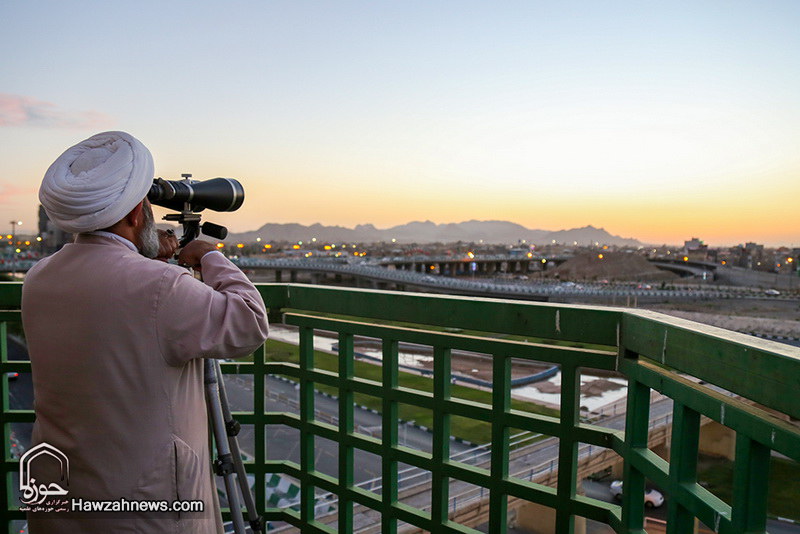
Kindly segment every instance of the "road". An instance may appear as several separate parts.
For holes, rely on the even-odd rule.
[[[266,385],[266,411],[298,413],[299,399],[299,384],[268,375]],[[266,439],[267,459],[283,459],[299,463],[299,430],[280,425],[269,427]],[[235,411],[252,410],[252,377],[247,375],[226,375],[226,385],[231,408]],[[338,476],[338,444],[329,440],[316,437],[316,469],[331,476]],[[432,434],[413,425],[401,423],[399,433],[399,444],[413,449],[430,452],[432,448]],[[354,470],[354,482],[359,483],[380,477],[381,471],[381,457],[358,450]],[[382,422],[381,415],[357,406],[354,409],[355,432],[380,439]],[[317,392],[315,399],[316,419],[331,424],[338,425],[338,399]],[[240,444],[244,452],[252,456],[254,449],[252,427],[245,427],[240,435]],[[451,440],[451,454],[457,454],[469,450],[471,446]]]
[[[585,480],[582,485],[585,495],[589,497],[608,502],[615,502],[609,490],[609,481],[603,482],[598,482]],[[772,519],[767,521],[767,529],[770,534],[796,534],[800,533],[800,525],[797,525]],[[612,534],[613,530],[605,524],[592,521],[587,521],[587,534]],[[647,516],[657,519],[666,521],[667,515],[667,505],[665,501],[665,505],[659,508],[651,509],[647,510]],[[666,494],[665,500],[669,498]]]

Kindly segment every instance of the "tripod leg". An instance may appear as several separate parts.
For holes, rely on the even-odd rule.
[[[234,526],[235,534],[245,534],[245,526],[242,514],[238,491],[234,481],[235,473],[234,461],[228,443],[220,398],[220,393],[217,369],[214,364],[215,360],[206,359],[204,368],[206,397],[210,419],[212,424],[217,452],[217,458],[214,463],[216,474],[223,477]]]
[[[215,369],[216,373],[219,378],[219,393],[223,415],[228,435],[228,440],[233,459],[233,461],[247,513],[247,518],[253,533],[257,534],[265,531],[263,518],[258,516],[257,510],[253,496],[248,484],[248,481],[242,459],[237,437],[240,427],[237,421],[233,419],[230,408],[219,362],[218,360],[214,360]]]

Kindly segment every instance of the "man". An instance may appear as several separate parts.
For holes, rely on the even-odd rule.
[[[203,283],[193,277],[186,268],[153,259],[168,259],[178,247],[174,237],[164,235],[159,239],[146,195],[152,183],[154,166],[151,154],[138,140],[123,132],[100,133],[67,150],[48,168],[38,196],[50,219],[65,230],[77,234],[76,241],[31,268],[23,285],[22,318],[32,364],[36,416],[32,445],[47,443],[62,452],[69,461],[68,512],[28,512],[31,534],[86,533],[215,533],[221,530],[210,466],[203,382],[203,358],[241,357],[251,353],[267,339],[266,308],[255,286],[231,263],[209,243],[194,240],[180,251],[178,262],[202,272]],[[144,513],[111,515],[74,509],[75,500],[202,500],[204,513]],[[31,477],[40,482],[59,481],[58,464],[39,459],[31,464]]]

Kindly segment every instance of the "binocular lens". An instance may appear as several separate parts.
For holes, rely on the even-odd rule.
[[[153,204],[177,211],[183,211],[188,203],[192,212],[199,212],[206,208],[215,211],[236,211],[244,202],[244,189],[237,180],[228,178],[216,178],[204,181],[192,181],[186,180],[170,181],[159,178],[154,181],[147,196],[148,200]]]

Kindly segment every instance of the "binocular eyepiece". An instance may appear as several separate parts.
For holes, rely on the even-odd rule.
[[[165,180],[161,178],[155,179],[147,195],[148,200],[152,204],[164,207],[172,210],[198,212],[206,208],[217,212],[234,211],[240,208],[244,200],[244,191],[242,186],[237,180],[228,178],[215,178],[204,181],[189,180],[187,174],[185,180]]]

